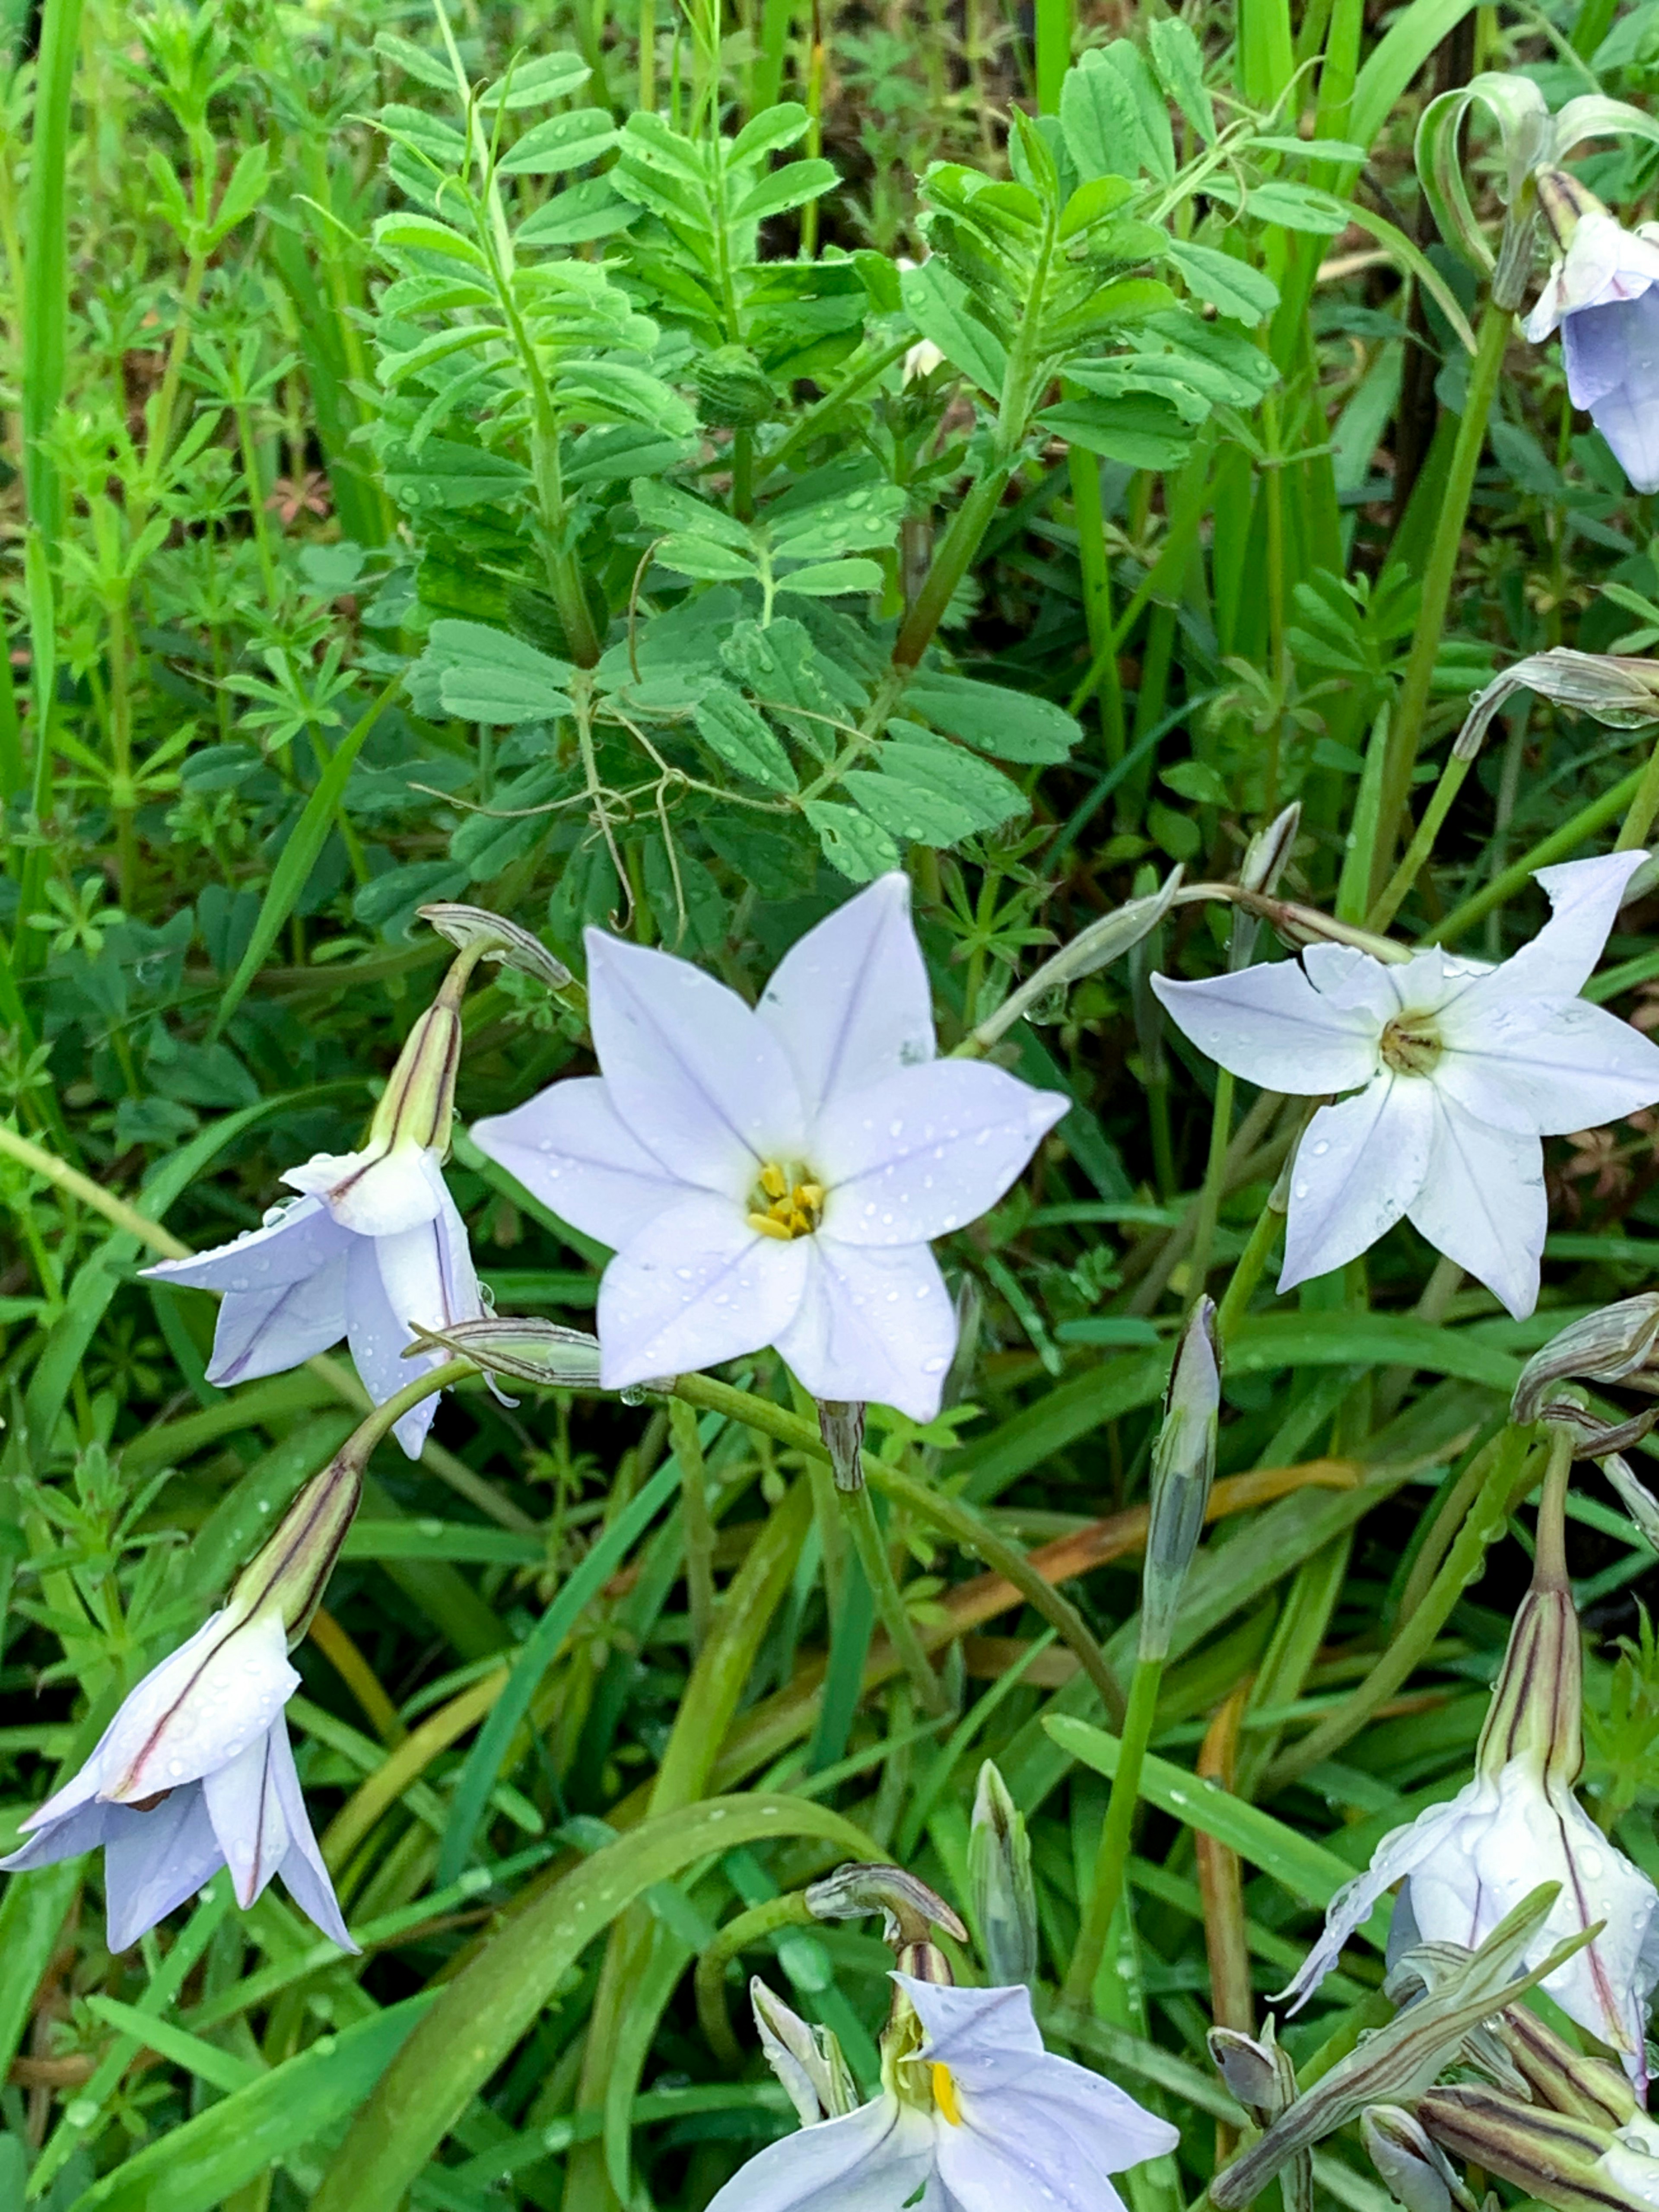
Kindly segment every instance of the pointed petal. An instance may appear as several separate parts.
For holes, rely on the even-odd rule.
[[[1435,1085],[1479,1121],[1517,1134],[1540,1136],[1599,1126],[1659,1101],[1659,1046],[1621,1018],[1579,997],[1484,997],[1473,993],[1448,1015],[1442,1028],[1447,1046],[1432,1074]]]
[[[849,2114],[806,2128],[769,2145],[743,2166],[713,2197],[707,2212],[895,2212],[927,2182],[933,2170],[934,2128],[927,2116],[886,2093]]]
[[[612,1105],[629,1131],[673,1174],[700,1188],[736,1198],[746,1194],[760,1165],[769,1158],[799,1157],[805,1128],[794,1073],[781,1042],[734,993],[682,959],[630,945],[592,928],[587,933],[592,1031]]]
[[[1648,494],[1659,488],[1659,416],[1655,408],[1656,389],[1659,389],[1659,329],[1649,328],[1644,334],[1647,341],[1638,362],[1631,364],[1627,380],[1607,394],[1592,410],[1592,419],[1635,490]]]
[[[0,1861],[0,1872],[29,1872],[104,1845],[118,1823],[130,1817],[127,1808],[97,1802],[81,1803],[52,1817]],[[40,1822],[41,1814],[36,1814],[32,1821]]]
[[[333,1346],[347,1331],[347,1246],[342,1245],[309,1278],[255,1294],[227,1294],[217,1316],[212,1355],[205,1372],[208,1382],[224,1386],[283,1372]],[[350,1231],[336,1231],[348,1240]]]
[[[1547,1216],[1541,1147],[1537,1138],[1499,1130],[1471,1117],[1455,1099],[1429,1082],[1435,1103],[1435,1125],[1428,1168],[1422,1188],[1407,1210],[1409,1219],[1430,1243],[1492,1290],[1517,1320],[1531,1313],[1536,1303]]]
[[[1381,1018],[1366,1006],[1343,1006],[1316,988],[1297,960],[1286,960],[1195,982],[1181,982],[1157,974],[1151,978],[1152,989],[1175,1024],[1200,1049],[1234,1074],[1264,1088],[1302,1096],[1347,1091],[1369,1082],[1377,1070]]]
[[[178,1789],[149,1813],[124,1808],[128,1816],[106,1841],[104,1861],[108,1949],[118,1955],[209,1881],[222,1862],[199,1784]]]
[[[441,1182],[440,1209],[432,1219],[398,1234],[359,1240],[349,1260],[349,1341],[360,1376],[378,1405],[441,1361],[432,1353],[405,1359],[402,1352],[413,1340],[410,1322],[432,1328],[479,1316],[483,1310],[464,1224]],[[435,1413],[435,1398],[422,1401],[398,1420],[394,1432],[409,1457],[417,1457]]]
[[[720,1364],[773,1343],[792,1323],[800,1305],[808,1269],[808,1237],[785,1243],[756,1234],[736,1204],[711,1196],[696,1196],[658,1216],[611,1261],[601,1281],[598,1315],[603,1387],[612,1389]]]
[[[270,1772],[289,1838],[280,1869],[283,1883],[295,1901],[319,1929],[344,1951],[356,1954],[360,1948],[350,1938],[307,1812],[285,1725],[273,1731],[270,1745]]]
[[[175,1790],[230,1763],[269,1729],[301,1680],[287,1657],[285,1631],[279,1615],[272,1612],[222,1628],[210,1645],[201,1633],[147,1677],[125,1704],[105,1753],[100,1794],[118,1802],[143,1800],[162,1790]],[[228,1610],[215,1617],[209,1627],[231,1621]]]
[[[606,1083],[599,1078],[569,1078],[556,1083],[514,1112],[473,1123],[471,1134],[485,1154],[502,1165],[564,1221],[617,1250],[658,1213],[683,1199],[693,1187],[674,1178],[631,1134],[616,1114]]]
[[[810,1255],[803,1295],[793,1321],[772,1337],[776,1348],[806,1390],[817,1399],[869,1401],[896,1407],[917,1421],[930,1420],[939,1410],[940,1390],[957,1344],[956,1311],[936,1261],[925,1245],[885,1249],[848,1246],[823,1232],[800,1242]]]
[[[860,1089],[934,1057],[935,1041],[928,977],[910,915],[910,884],[907,875],[895,871],[852,897],[799,940],[776,968],[760,1000],[760,1017],[785,1045],[799,1080],[804,1109],[810,1121],[830,1097]]]
[[[813,1133],[811,1163],[829,1188],[822,1224],[826,1233],[848,1244],[892,1246],[925,1243],[975,1219],[998,1200],[1026,1165],[1041,1139],[1070,1109],[1071,1100],[1057,1093],[1038,1091],[997,1068],[957,1059],[932,1062],[830,1101]]]
[[[1293,1169],[1280,1291],[1341,1267],[1370,1247],[1402,1216],[1419,1192],[1428,1167],[1433,1127],[1433,1086],[1420,1078],[1382,1073],[1356,1097],[1317,1110],[1302,1139]]]
[[[232,1293],[258,1295],[273,1288],[303,1282],[346,1247],[349,1233],[334,1222],[319,1198],[306,1196],[289,1202],[265,1224],[217,1248],[182,1259],[159,1262],[141,1271],[143,1275],[179,1285]]]
[[[1553,915],[1536,936],[1481,981],[1460,1006],[1460,1014],[1504,996],[1576,996],[1594,971],[1618,915],[1631,877],[1647,856],[1642,851],[1616,853],[1537,871],[1534,878],[1550,897]]]
[[[271,1772],[272,1742],[279,1735],[286,1744],[286,1722],[280,1715],[270,1729],[232,1761],[204,1778],[203,1790],[208,1813],[221,1851],[231,1875],[238,1904],[246,1911],[273,1877],[288,1846],[288,1832]]]
[[[384,1154],[375,1148],[343,1156],[316,1155],[311,1161],[284,1174],[282,1180],[295,1189],[319,1195],[337,1223],[362,1236],[376,1237],[407,1231],[434,1218],[443,1200],[445,1187],[437,1155],[424,1146],[405,1143]]]
[[[1619,2051],[1628,2072],[1638,2081],[1645,2074],[1645,2035],[1649,2001],[1654,1984],[1652,1945],[1659,1896],[1652,1882],[1608,1841],[1567,1790],[1550,1792],[1564,1880],[1561,1897],[1533,1946],[1540,1958],[1564,1936],[1605,1921],[1601,1934],[1544,1981],[1543,1986],[1581,2026]]]
[[[1497,1795],[1490,1784],[1478,1778],[1449,1802],[1428,1808],[1417,1820],[1387,1834],[1378,1845],[1368,1869],[1340,1888],[1328,1905],[1324,1929],[1292,1980],[1271,2002],[1291,2001],[1290,2009],[1297,2010],[1334,1966],[1350,1936],[1368,1919],[1375,1904],[1389,1888],[1449,1844],[1445,1863],[1452,1863],[1457,1856],[1455,1840],[1462,1823],[1471,1812],[1495,1802]]]

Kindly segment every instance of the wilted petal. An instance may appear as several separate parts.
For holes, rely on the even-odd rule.
[[[927,2116],[885,2093],[849,2114],[806,2128],[769,2145],[741,2168],[713,2197],[707,2212],[896,2212],[927,2182],[933,2171],[934,2127]]]
[[[446,1188],[438,1157],[426,1146],[404,1143],[383,1155],[374,1149],[342,1156],[316,1155],[310,1162],[284,1173],[281,1179],[291,1188],[319,1197],[337,1223],[364,1237],[395,1235],[432,1219],[443,1204]]]
[[[1540,870],[1534,876],[1551,901],[1552,916],[1535,937],[1485,978],[1460,1009],[1510,996],[1561,997],[1577,994],[1595,970],[1624,901],[1630,878],[1648,856],[1640,850],[1616,853]]]
[[[1328,1905],[1323,1930],[1291,1981],[1272,2001],[1276,2003],[1291,1999],[1291,2010],[1297,2010],[1334,1965],[1350,1936],[1367,1921],[1377,1900],[1401,1878],[1409,1875],[1456,1834],[1466,1814],[1496,1803],[1496,1791],[1492,1784],[1478,1778],[1449,1803],[1430,1807],[1415,1821],[1390,1832],[1379,1844],[1369,1868],[1340,1888]],[[1455,1852],[1443,1863],[1456,1865]]]
[[[301,1680],[288,1659],[284,1626],[275,1611],[235,1625],[223,1610],[152,1672],[126,1700],[99,1751],[100,1794],[118,1802],[144,1799],[162,1790],[176,1790],[233,1760],[270,1726]]]
[[[858,1092],[839,1095],[826,1107],[813,1133],[811,1163],[830,1189],[823,1216],[824,1232],[846,1243],[890,1247],[926,1242],[971,1222],[994,1205],[1025,1166],[1042,1136],[1070,1109],[1071,1100],[1059,1094],[1038,1091],[1000,1069],[958,1059],[913,1068]]]
[[[1430,1158],[1434,1114],[1432,1086],[1421,1078],[1382,1074],[1357,1096],[1316,1111],[1301,1141],[1293,1166],[1280,1291],[1333,1271],[1364,1252],[1400,1219],[1421,1191]]]
[[[270,1729],[232,1761],[206,1776],[202,1785],[208,1814],[222,1856],[232,1876],[237,1901],[245,1911],[256,1900],[276,1872],[288,1846],[288,1832],[271,1772],[271,1748],[274,1737],[286,1738],[286,1723],[280,1714]]]
[[[1378,1068],[1377,1042],[1382,1022],[1369,1006],[1346,1006],[1315,988],[1299,963],[1291,959],[1189,983],[1155,974],[1152,988],[1174,1022],[1195,1045],[1231,1073],[1265,1089],[1304,1096],[1352,1090],[1369,1082]]]
[[[1581,998],[1487,997],[1477,992],[1469,994],[1443,1019],[1445,1049],[1433,1073],[1436,1086],[1483,1123],[1518,1134],[1540,1136],[1599,1126],[1659,1101],[1659,1046],[1621,1018]]]
[[[1435,1097],[1435,1127],[1426,1178],[1407,1212],[1410,1220],[1433,1246],[1490,1288],[1516,1318],[1524,1318],[1535,1306],[1547,1217],[1541,1149],[1538,1139],[1495,1128],[1475,1119],[1436,1085],[1424,1085]]]
[[[787,1054],[775,1033],[731,990],[678,957],[628,945],[596,929],[586,932],[592,1032],[612,1106],[626,1127],[672,1174],[704,1189],[741,1197],[767,1159],[799,1157],[805,1134],[799,1091]]]
[[[602,1078],[569,1078],[556,1083],[514,1112],[473,1123],[471,1134],[483,1153],[503,1166],[561,1218],[617,1250],[657,1214],[685,1196],[691,1187],[675,1179],[621,1122]]]
[[[934,1056],[935,1042],[929,983],[911,918],[909,878],[895,871],[849,899],[796,943],[776,968],[760,1000],[759,1013],[789,1053],[809,1120],[831,1096],[865,1087]]]
[[[774,1343],[787,1331],[799,1308],[808,1270],[810,1237],[782,1242],[757,1234],[738,1206],[726,1200],[700,1194],[658,1216],[611,1261],[601,1281],[598,1312],[603,1386],[612,1389],[714,1365]]]
[[[801,1301],[793,1321],[770,1340],[807,1391],[817,1399],[869,1401],[896,1407],[915,1420],[930,1420],[939,1410],[940,1390],[957,1341],[957,1314],[937,1262],[925,1243],[890,1249],[856,1247],[822,1234],[802,1242],[811,1254]]]
[[[177,1906],[204,1887],[223,1863],[199,1783],[177,1790],[148,1813],[122,1808],[128,1816],[106,1841],[104,1863],[108,1947],[112,1953],[124,1952]]]
[[[295,1901],[322,1932],[345,1951],[355,1954],[360,1949],[350,1938],[307,1812],[285,1725],[272,1730],[270,1741],[270,1770],[288,1837],[288,1846],[280,1868],[283,1881]]]

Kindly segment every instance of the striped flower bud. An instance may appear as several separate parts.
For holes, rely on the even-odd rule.
[[[1173,1364],[1164,1420],[1153,1449],[1149,1525],[1145,1560],[1139,1650],[1142,1660],[1162,1660],[1168,1653],[1188,1572],[1202,1532],[1214,1473],[1218,1425],[1221,1375],[1214,1304],[1200,1297],[1187,1325]]]

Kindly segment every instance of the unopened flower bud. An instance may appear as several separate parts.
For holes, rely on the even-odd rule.
[[[1582,1641],[1571,1588],[1540,1545],[1533,1581],[1519,1607],[1476,1752],[1476,1773],[1497,1784],[1512,1761],[1523,1760],[1538,1780],[1570,1789],[1582,1765]]]
[[[953,1909],[932,1888],[898,1866],[850,1862],[807,1886],[804,1893],[806,1907],[815,1920],[835,1920],[860,1917],[879,1911],[884,1917],[884,1938],[896,1948],[927,1942],[932,1927],[943,1927],[957,1942],[967,1942],[967,1930]]]
[[[1153,1449],[1150,1515],[1145,1562],[1139,1650],[1141,1659],[1162,1660],[1168,1653],[1184,1584],[1204,1524],[1214,1471],[1218,1425],[1221,1377],[1214,1304],[1200,1297],[1185,1330],[1172,1369],[1164,1421]]]
[[[1301,808],[1299,800],[1288,806],[1249,840],[1239,870],[1238,884],[1244,890],[1270,897],[1274,893],[1281,873],[1290,860],[1300,825]],[[1229,949],[1228,967],[1236,973],[1250,964],[1259,932],[1259,917],[1241,908],[1234,910]]]
[[[567,991],[574,981],[569,970],[544,947],[538,939],[520,926],[486,909],[459,902],[440,902],[419,907],[416,914],[450,943],[475,958],[517,969],[538,979],[554,994]]]
[[[290,1650],[303,1638],[319,1602],[361,1500],[362,1473],[379,1435],[374,1432],[365,1443],[361,1429],[297,1493],[271,1534],[234,1583],[224,1609],[228,1620],[248,1621],[273,1611],[280,1617]]]
[[[1444,2156],[1413,2116],[1400,2106],[1380,2105],[1369,2107],[1361,2114],[1361,2131],[1366,2151],[1393,2197],[1410,2212],[1449,2212],[1455,2195],[1463,2203],[1470,2202]]]
[[[477,1320],[454,1323],[443,1329],[416,1328],[415,1340],[405,1358],[437,1349],[469,1359],[488,1374],[504,1375],[544,1388],[594,1389],[599,1386],[600,1352],[599,1340],[589,1334],[534,1318],[487,1316]]]
[[[1526,689],[1612,727],[1632,730],[1659,721],[1659,662],[1643,658],[1589,653],[1568,647],[1557,647],[1522,659],[1504,672],[1475,696],[1452,750],[1455,757],[1468,762],[1478,755],[1491,722],[1513,693]]]
[[[865,1486],[861,1454],[866,1419],[866,1402],[821,1400],[817,1401],[820,1434],[830,1455],[836,1489],[848,1492],[856,1492]]]
[[[1528,2195],[1565,2212],[1639,2212],[1659,2203],[1659,2159],[1620,2144],[1609,2130],[1562,2112],[1550,2112],[1485,2087],[1458,2086],[1433,2090],[1420,2099],[1416,2110],[1423,2126],[1448,2152],[1520,2186]]]
[[[989,1980],[994,1985],[1035,1984],[1038,1966],[1038,1920],[1026,1823],[994,1764],[988,1759],[981,1767],[969,1833],[968,1860],[971,1901]]]
[[[1558,1333],[1526,1362],[1512,1396],[1511,1418],[1519,1425],[1536,1420],[1557,1384],[1572,1379],[1607,1384],[1620,1381],[1649,1364],[1659,1339],[1659,1293],[1647,1293],[1614,1303],[1578,1319]]]
[[[716,348],[700,356],[693,369],[699,419],[705,426],[736,428],[751,428],[768,419],[776,410],[777,398],[773,385],[752,352],[742,345],[730,344]]]
[[[1033,1006],[1134,950],[1155,930],[1176,900],[1184,871],[1177,865],[1162,885],[1092,922],[1045,963],[973,1031],[973,1042],[980,1051],[987,1050]]]
[[[463,1036],[459,1007],[472,958],[465,953],[451,969],[432,1005],[420,1016],[410,1031],[373,1117],[368,1150],[377,1159],[410,1147],[429,1152],[441,1159],[448,1152],[453,1122],[454,1091]],[[363,1172],[374,1175],[373,1164]]]
[[[1553,167],[1539,168],[1534,179],[1538,207],[1559,253],[1568,252],[1580,224],[1588,215],[1611,218],[1607,208],[1570,171]]]
[[[1492,2025],[1534,2103],[1612,2130],[1626,2127],[1644,2117],[1622,2069],[1600,2057],[1581,2054],[1538,2014],[1522,2005],[1507,2006]]]
[[[1212,2059],[1233,2096],[1264,2126],[1278,2118],[1293,2102],[1297,2090],[1295,2069],[1288,2055],[1279,2044],[1271,2021],[1259,2039],[1239,2030],[1221,2027],[1212,2027],[1206,2039]]]
[[[789,2098],[804,2128],[852,2111],[859,2102],[858,2094],[836,2035],[829,2027],[813,2027],[801,2018],[757,1976],[750,1984],[751,2005],[763,2053]]]

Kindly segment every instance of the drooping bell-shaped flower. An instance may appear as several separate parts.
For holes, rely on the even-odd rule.
[[[1488,1285],[1517,1318],[1534,1309],[1547,1215],[1540,1138],[1597,1125],[1659,1100],[1659,1048],[1627,1023],[1577,995],[1595,966],[1642,852],[1622,852],[1537,872],[1554,912],[1537,937],[1496,969],[1432,949],[1390,963],[1349,944],[1310,943],[1297,957],[1188,983],[1154,975],[1152,985],[1172,1019],[1202,1051],[1243,1079],[1295,1096],[1355,1093],[1313,1114],[1291,1171],[1281,1291],[1346,1264],[1405,1216],[1432,1245]]]
[[[1521,1956],[1529,1968],[1564,1939],[1604,1922],[1602,1930],[1548,1975],[1542,1985],[1569,2015],[1618,2052],[1638,2089],[1646,2085],[1645,2031],[1649,1998],[1659,1978],[1659,1890],[1599,1831],[1572,1790],[1582,1760],[1582,1652],[1578,1624],[1562,1557],[1559,1491],[1548,1485],[1540,1514],[1534,1579],[1519,1610],[1477,1751],[1475,1778],[1449,1802],[1433,1807],[1382,1839],[1367,1870],[1336,1893],[1321,1936],[1283,1996],[1301,2004],[1334,1964],[1344,1943],[1387,1890],[1403,1880],[1391,1953],[1415,1941],[1479,1946],[1519,1900],[1542,1881],[1560,1884],[1554,1904]]]
[[[225,1385],[283,1371],[347,1339],[360,1377],[376,1404],[383,1403],[443,1357],[441,1352],[403,1358],[414,1336],[410,1324],[435,1329],[481,1316],[483,1308],[465,1226],[443,1178],[461,1037],[459,1000],[476,952],[457,961],[434,1002],[414,1025],[378,1106],[366,1146],[353,1154],[317,1156],[280,1178],[301,1196],[268,1215],[263,1226],[225,1245],[188,1259],[161,1262],[143,1272],[160,1279],[223,1293],[207,1379]],[[406,1454],[418,1457],[436,1408],[429,1397],[403,1415],[394,1431]]]
[[[249,1907],[278,1872],[298,1906],[341,1948],[355,1951],[306,1812],[287,1732],[284,1706],[301,1680],[287,1656],[313,1614],[361,1493],[362,1459],[349,1443],[300,1493],[264,1547],[235,1583],[227,1604],[131,1691],[80,1771],[22,1823],[27,1840],[0,1864],[0,1869],[20,1874],[101,1846],[104,1850],[108,1948],[121,1952],[228,1865],[240,1905]]]
[[[1069,1103],[983,1063],[937,1059],[928,981],[908,911],[908,879],[895,872],[847,902],[792,947],[754,1007],[685,961],[588,931],[590,1019],[602,1075],[562,1079],[514,1112],[475,1124],[473,1139],[559,1216],[616,1249],[601,1283],[597,1320],[607,1389],[716,1364],[772,1345],[818,1401],[890,1403],[918,1420],[934,1416],[957,1337],[956,1316],[929,1241],[969,1224],[1000,1199]]]
[[[896,1972],[901,2000],[883,2044],[883,2090],[866,2105],[811,2124],[761,2151],[716,2194],[708,2212],[894,2212],[914,2198],[942,2212],[1121,2212],[1121,2202],[1108,2177],[1174,2149],[1179,2133],[1100,2075],[1045,2051],[1026,1988],[952,1989]],[[811,2108],[804,2094],[820,2074],[800,2036],[789,2038],[781,2075],[804,2118]],[[769,2057],[780,2038],[774,1998],[764,2026]]]
[[[1637,491],[1659,489],[1659,234],[1650,225],[1631,234],[1577,179],[1565,171],[1551,169],[1540,173],[1537,199],[1558,244],[1559,256],[1525,328],[1528,339],[1540,343],[1559,325],[1569,391],[1573,404],[1589,412]]]

